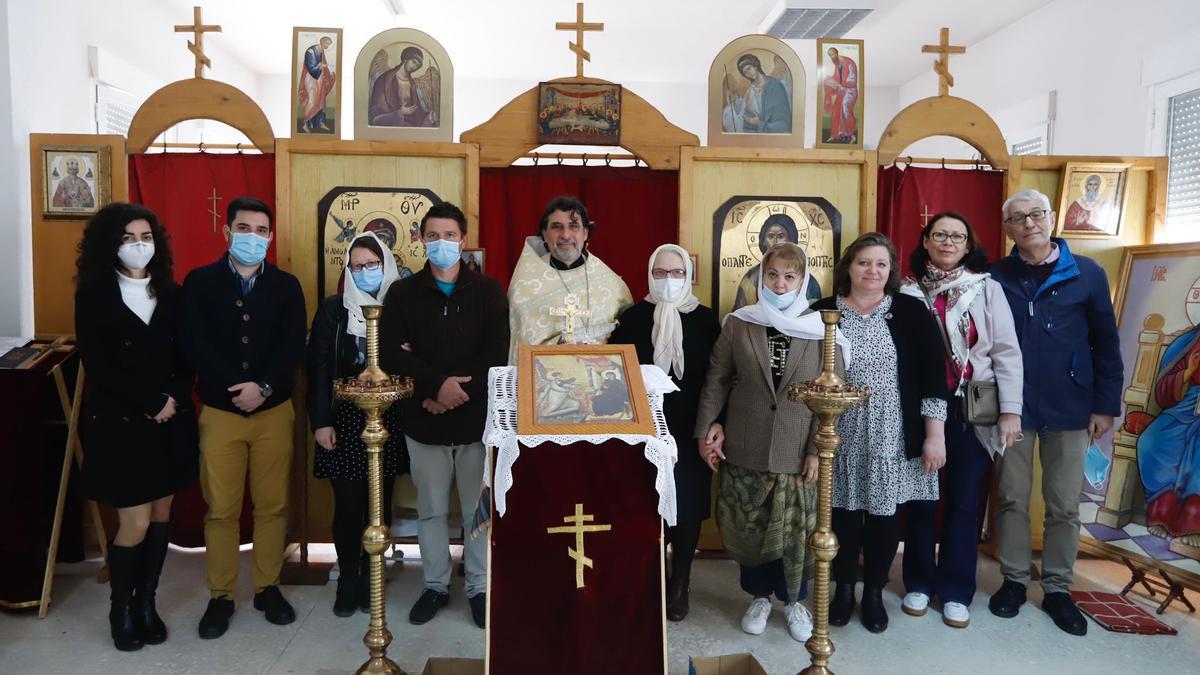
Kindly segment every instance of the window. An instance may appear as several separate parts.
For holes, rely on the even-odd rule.
[[[1043,140],[1041,136],[1012,144],[1011,155],[1039,155],[1043,154]]]
[[[1184,239],[1200,239],[1200,88],[1170,97],[1167,130],[1167,154],[1169,162],[1166,223],[1169,229]]]
[[[98,134],[113,134],[125,136],[137,107],[136,101],[132,95],[120,89],[98,81],[96,85],[96,126]]]

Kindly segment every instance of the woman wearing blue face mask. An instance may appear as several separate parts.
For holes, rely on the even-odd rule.
[[[811,561],[806,541],[816,525],[815,485],[818,463],[814,444],[815,420],[806,406],[788,401],[787,386],[816,378],[822,368],[821,345],[824,329],[820,316],[809,311],[805,293],[809,280],[805,250],[793,243],[779,243],[768,249],[762,261],[757,303],[740,308],[727,316],[712,354],[710,368],[702,391],[694,434],[701,442],[700,455],[718,476],[716,518],[725,547],[739,564],[741,587],[753,598],[742,620],[742,630],[756,636],[766,629],[773,595],[783,602],[790,637],[804,643],[812,634],[812,616],[803,603]]]
[[[167,630],[156,610],[156,591],[168,548],[171,504],[174,494],[193,484],[198,474],[197,424],[191,396],[193,374],[186,364],[176,334],[180,291],[173,278],[172,257],[166,234],[154,213],[139,205],[113,203],[98,211],[87,224],[79,248],[75,319],[77,341],[86,373],[82,421],[87,454],[82,473],[83,495],[116,507],[120,526],[109,549],[111,604],[109,616],[112,637],[117,650],[131,651],[167,640]]]
[[[675,244],[664,244],[651,255],[648,274],[649,292],[644,301],[631,307],[622,314],[609,342],[635,345],[640,363],[657,365],[670,375],[681,391],[665,396],[663,407],[668,427],[679,447],[678,460],[674,468],[677,504],[677,523],[668,529],[666,539],[672,546],[666,613],[668,620],[680,621],[687,615],[690,572],[703,521],[710,516],[711,473],[699,455],[697,442],[693,434],[700,395],[708,371],[710,354],[720,332],[720,327],[714,310],[700,304],[692,292],[692,264],[687,252]]]
[[[366,448],[360,437],[366,417],[357,407],[333,397],[333,384],[338,378],[358,376],[365,365],[366,325],[362,309],[364,305],[380,304],[389,286],[399,278],[394,259],[372,232],[357,235],[347,250],[343,293],[324,299],[314,318],[308,350],[309,415],[317,446],[313,476],[330,480],[335,496],[333,534],[339,569],[338,586],[333,611],[337,616],[351,616],[358,607],[366,611],[368,607],[366,559],[361,546],[361,534],[367,522],[367,471]],[[392,485],[396,476],[408,472],[408,457],[403,434],[398,430],[396,409],[393,405],[384,415],[384,426],[390,433],[383,450],[383,466],[385,518],[390,523]]]

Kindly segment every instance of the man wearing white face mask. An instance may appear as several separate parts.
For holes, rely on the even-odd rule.
[[[678,459],[674,469],[677,503],[677,525],[668,529],[664,544],[669,541],[672,549],[666,611],[669,620],[680,621],[688,614],[688,597],[691,566],[702,523],[710,515],[711,473],[700,457],[697,441],[693,434],[701,391],[708,371],[710,354],[720,332],[716,312],[700,303],[691,291],[692,265],[687,252],[675,244],[664,244],[651,255],[648,274],[650,291],[645,300],[624,311],[609,343],[635,344],[640,363],[657,365],[670,375],[681,390],[665,396],[663,407],[668,427],[679,448]]]
[[[200,415],[201,487],[209,509],[205,521],[208,577],[211,599],[198,628],[202,639],[218,638],[227,630],[237,592],[239,529],[247,470],[254,507],[254,604],[272,624],[285,625],[295,620],[295,613],[278,589],[286,535],[288,481],[291,467],[294,412],[290,400],[293,381],[304,351],[306,330],[304,298],[297,278],[264,261],[273,232],[271,208],[255,198],[237,197],[229,203],[224,234],[230,245],[227,254],[213,264],[193,270],[184,282],[182,336],[185,352],[198,376],[197,391],[203,405]]]
[[[509,341],[508,304],[500,284],[462,265],[460,254],[468,230],[464,213],[451,203],[433,206],[422,219],[420,232],[426,248],[428,264],[416,274],[393,284],[386,296],[381,324],[383,343],[380,365],[389,373],[413,378],[414,396],[397,404],[409,452],[412,478],[418,492],[418,535],[425,587],[408,615],[413,624],[427,623],[449,600],[448,587],[451,577],[447,515],[452,484],[456,481],[464,520],[475,512],[481,491],[484,467],[483,435],[485,419],[488,369],[505,364]],[[486,614],[486,565],[488,536],[464,537],[466,591],[473,620],[482,629]]]

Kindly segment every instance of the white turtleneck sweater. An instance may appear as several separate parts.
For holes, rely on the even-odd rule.
[[[149,294],[149,285],[150,279],[149,275],[142,279],[131,278],[118,271],[117,275],[118,283],[124,304],[145,323],[149,324],[157,303],[157,299]]]

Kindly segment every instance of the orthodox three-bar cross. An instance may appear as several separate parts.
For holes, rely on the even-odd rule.
[[[584,554],[584,533],[608,531],[612,529],[611,524],[583,525],[594,520],[595,515],[584,515],[582,503],[576,503],[574,515],[562,518],[564,522],[570,524],[566,526],[547,528],[547,533],[566,533],[575,535],[575,548],[568,547],[568,557],[576,561],[576,588],[584,588],[584,567],[594,567],[593,560]]]
[[[568,344],[575,344],[575,335],[574,337],[576,317],[586,317],[589,313],[589,309],[577,307],[577,297],[574,293],[566,295],[564,307],[551,308],[549,311],[552,316],[559,316],[564,317],[564,328],[562,332],[563,339],[563,343]]]
[[[188,48],[195,57],[195,78],[203,78],[203,69],[206,65],[211,69],[211,61],[203,52],[203,36],[205,32],[221,32],[221,25],[206,25],[202,23],[201,6],[194,6],[194,25],[176,25],[173,30],[178,33],[192,32],[194,36],[194,42],[188,40]]]
[[[954,84],[954,79],[948,68],[950,54],[965,54],[966,47],[949,45],[949,27],[941,27],[940,32],[940,40],[938,45],[922,45],[922,53],[937,53],[938,57],[934,64],[934,70],[939,76],[939,96],[949,96],[949,90]]]
[[[604,23],[584,23],[584,2],[577,2],[577,16],[575,23],[561,22],[556,22],[554,30],[571,31],[576,31],[576,41],[568,43],[570,50],[576,54],[577,68],[576,77],[584,77],[583,61],[590,61],[590,53],[583,48],[585,31],[603,31]]]

